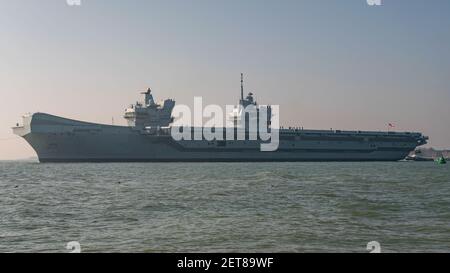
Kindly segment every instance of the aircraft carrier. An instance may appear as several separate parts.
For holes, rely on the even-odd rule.
[[[262,140],[239,139],[188,140],[190,139],[175,140],[171,133],[173,121],[172,112],[175,106],[175,101],[171,99],[156,104],[150,89],[148,89],[143,102],[137,102],[126,109],[124,117],[128,121],[128,126],[117,126],[93,123],[64,118],[44,113],[29,114],[24,116],[22,125],[18,124],[12,129],[14,133],[24,138],[36,152],[40,162],[225,162],[320,161],[397,161],[405,159],[416,147],[426,144],[429,138],[418,132],[392,132],[325,130],[308,130],[300,127],[290,128],[269,128],[269,130],[278,130],[279,142],[276,150],[268,152],[260,150]],[[258,106],[251,92],[244,99],[241,77],[241,98],[238,105],[244,107],[250,105]],[[268,127],[272,126],[269,119]]]

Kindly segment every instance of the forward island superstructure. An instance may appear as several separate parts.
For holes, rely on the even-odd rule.
[[[137,102],[126,109],[124,117],[128,121],[128,126],[116,126],[79,121],[42,113],[29,114],[23,117],[23,124],[13,128],[14,133],[24,138],[36,152],[40,162],[246,162],[297,161],[395,161],[402,160],[417,147],[427,143],[428,138],[420,133],[410,132],[392,132],[325,130],[308,130],[301,128],[279,129],[279,142],[278,149],[268,152],[261,151],[260,146],[263,141],[246,139],[245,140],[229,139],[174,140],[171,134],[173,120],[172,113],[176,102],[170,98],[158,104],[154,101],[152,93],[149,88],[144,94],[144,102]],[[241,98],[238,105],[242,108],[252,104],[260,110],[251,92],[244,98],[243,82],[241,78]],[[269,116],[267,125],[271,131],[271,109],[269,105],[265,112]],[[235,121],[234,125],[239,127],[239,113],[234,113]]]

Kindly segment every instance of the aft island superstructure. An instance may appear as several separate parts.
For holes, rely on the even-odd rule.
[[[124,117],[128,121],[128,126],[117,126],[85,122],[42,113],[29,114],[23,117],[23,124],[13,128],[14,133],[24,138],[35,150],[41,162],[232,162],[311,161],[395,161],[402,160],[417,147],[427,143],[428,137],[416,132],[392,132],[325,130],[308,130],[301,128],[292,128],[286,129],[272,128],[270,106],[263,112],[268,114],[268,130],[277,130],[279,137],[279,143],[275,151],[261,151],[260,146],[265,141],[248,139],[248,131],[245,139],[218,139],[208,140],[204,138],[199,140],[191,139],[175,140],[172,136],[171,131],[173,122],[172,111],[176,104],[171,98],[156,104],[149,88],[144,94],[144,101],[134,104],[126,110]],[[238,105],[244,107],[252,105],[259,108],[251,92],[244,98],[243,86],[241,83],[241,98]]]

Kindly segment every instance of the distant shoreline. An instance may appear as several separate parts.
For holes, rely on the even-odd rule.
[[[0,162],[39,162],[39,159],[36,157],[29,157],[31,158],[15,159],[0,159]]]
[[[410,154],[410,157],[415,157],[423,159],[433,160],[440,157],[449,158],[450,158],[450,150],[438,150],[431,147],[427,148],[419,148]]]

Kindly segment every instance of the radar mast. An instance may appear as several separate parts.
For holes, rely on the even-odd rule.
[[[244,99],[244,89],[243,82],[244,84],[243,77],[243,73],[241,73],[241,103]]]

